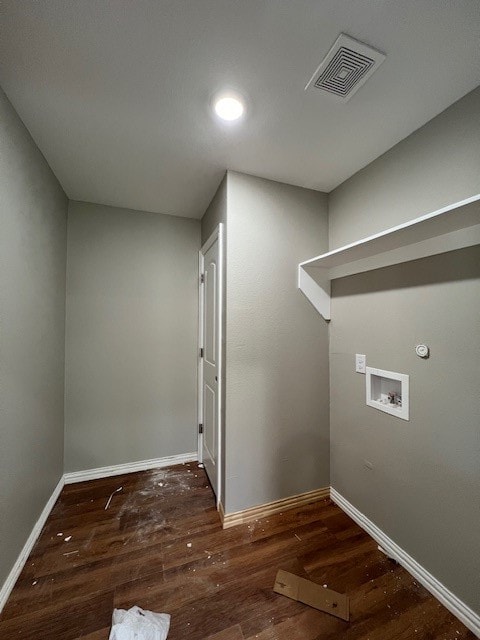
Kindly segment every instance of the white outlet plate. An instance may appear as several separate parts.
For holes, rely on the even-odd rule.
[[[355,363],[355,371],[358,373],[365,374],[366,372],[366,355],[362,354],[356,354]]]

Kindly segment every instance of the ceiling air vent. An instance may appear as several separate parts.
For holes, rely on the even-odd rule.
[[[385,60],[384,54],[342,33],[337,39],[325,58],[319,66],[306,86],[305,90],[316,89],[326,92],[343,102],[347,102]]]

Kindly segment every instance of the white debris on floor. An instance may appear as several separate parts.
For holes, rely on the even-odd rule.
[[[122,490],[123,488],[122,486],[120,487],[114,491],[113,491],[108,500],[105,507],[105,510],[107,510],[110,504],[115,493],[116,493]]]
[[[120,609],[114,609],[112,617],[112,625],[109,640],[166,640],[168,634],[170,623],[170,615],[163,613],[156,613],[134,606],[128,610]]]

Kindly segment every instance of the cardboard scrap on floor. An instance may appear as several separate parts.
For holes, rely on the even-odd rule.
[[[348,596],[336,592],[311,581],[300,577],[283,570],[278,570],[273,590],[277,593],[285,596],[337,617],[345,621],[349,621],[349,600]]]

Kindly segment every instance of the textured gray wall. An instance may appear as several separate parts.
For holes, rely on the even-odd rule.
[[[480,254],[478,246],[334,281],[332,290],[331,353],[331,484],[437,578],[479,613],[480,574],[479,531],[480,442],[478,393],[480,366]],[[330,197],[331,248],[436,209],[440,206],[480,192],[480,93],[477,89],[335,190]],[[366,353],[368,365],[410,375],[410,422],[404,422],[365,405],[365,376],[354,373],[354,353]],[[431,347],[431,358],[422,361],[414,354],[414,346],[422,341]],[[365,459],[373,463],[373,472],[364,467]]]
[[[66,434],[65,467],[67,472],[196,451],[196,375],[198,250],[200,245],[200,221],[77,202],[70,202],[68,219],[66,378]]]
[[[329,247],[333,249],[427,213],[480,192],[480,168],[479,164],[480,144],[480,86],[387,152],[329,194]]]
[[[67,200],[63,191],[31,137],[5,96],[0,89],[0,413],[0,586],[4,582],[63,472],[65,300],[66,222]]]
[[[202,245],[206,242],[220,222],[221,223],[226,224],[227,218],[227,175],[225,175],[216,192],[201,221],[201,239]]]
[[[329,485],[329,418],[328,327],[297,288],[296,277],[298,263],[327,249],[327,199],[325,194],[245,175],[229,172],[227,178],[227,331],[226,451],[227,467],[225,510],[229,513]]]

